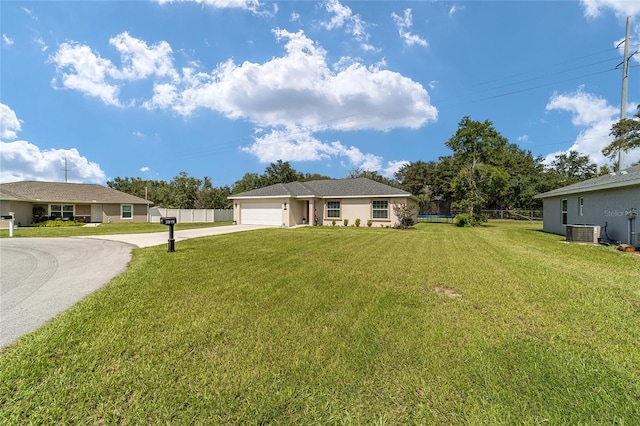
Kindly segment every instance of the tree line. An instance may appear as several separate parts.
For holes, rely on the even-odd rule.
[[[479,122],[463,116],[456,132],[445,144],[453,153],[435,161],[415,161],[402,166],[391,179],[373,171],[355,169],[348,172],[347,178],[364,177],[408,191],[418,198],[422,213],[448,214],[453,210],[467,214],[471,223],[483,220],[481,210],[486,209],[509,210],[519,209],[528,210],[541,208],[541,200],[533,199],[534,195],[612,172],[616,167],[603,166],[599,167],[586,156],[574,151],[557,155],[550,165],[545,165],[541,156],[534,157],[531,152],[511,143],[496,130],[490,121]],[[159,206],[170,208],[203,208],[224,209],[232,206],[227,196],[275,184],[331,178],[322,175],[305,173],[295,170],[289,162],[280,160],[267,166],[263,174],[247,173],[231,186],[214,187],[210,176],[200,179],[189,176],[187,172],[181,172],[169,182],[160,180],[147,180],[132,177],[116,178],[106,183],[109,187],[146,199]],[[602,151],[612,160],[619,150],[628,151],[640,146],[640,104],[634,118],[621,120],[613,125],[611,133],[616,139]]]

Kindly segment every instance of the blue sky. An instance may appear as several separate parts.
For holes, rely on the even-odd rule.
[[[103,183],[116,177],[170,180],[182,170],[197,178],[211,177],[215,186],[230,185],[248,172],[262,173],[268,164],[282,158],[299,171],[342,178],[355,168],[374,170],[389,177],[406,162],[435,160],[450,153],[445,144],[465,115],[479,121],[490,120],[502,135],[535,155],[552,159],[555,154],[574,149],[601,165],[608,162],[599,152],[610,140],[609,129],[620,114],[622,47],[615,48],[624,37],[626,16],[631,16],[631,53],[640,47],[640,0],[557,1],[279,1],[241,0],[155,1],[1,1],[0,6],[0,166],[0,181],[35,180],[64,181],[66,160],[68,182]],[[628,109],[631,116],[640,100],[640,52],[630,60]],[[627,156],[627,162],[640,160],[638,149]]]

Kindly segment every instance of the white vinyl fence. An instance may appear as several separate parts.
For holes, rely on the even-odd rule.
[[[177,223],[197,223],[208,222],[233,221],[233,209],[172,209],[157,207],[151,207],[149,210],[149,222],[154,223],[159,223],[161,217],[177,217]]]

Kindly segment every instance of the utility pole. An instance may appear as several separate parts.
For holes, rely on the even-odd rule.
[[[67,158],[65,158],[64,163],[65,180],[65,183],[67,183],[68,168],[67,163]]]
[[[626,24],[626,33],[624,43],[624,59],[622,64],[623,66],[622,88],[621,111],[620,119],[625,119],[626,117],[627,94],[628,82],[629,55],[630,33],[630,17],[627,15]],[[621,147],[618,153],[618,170],[621,170],[625,168],[625,152]]]

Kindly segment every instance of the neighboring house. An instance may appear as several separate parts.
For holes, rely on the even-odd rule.
[[[348,179],[322,180],[277,184],[234,195],[229,197],[234,203],[234,221],[239,224],[271,225],[288,227],[306,224],[331,225],[334,220],[337,226],[343,226],[345,218],[350,226],[355,224],[356,219],[360,219],[362,227],[366,227],[368,219],[372,221],[372,226],[395,226],[399,222],[393,211],[393,204],[408,203],[417,214],[417,199],[408,192],[364,178],[352,178]]]
[[[47,217],[63,219],[73,219],[83,222],[101,223],[106,222],[148,222],[148,207],[151,203],[144,199],[96,184],[59,183],[55,182],[23,181],[0,184],[0,213],[5,216],[14,211],[15,224],[28,225],[34,222],[37,213]],[[1,227],[8,228],[8,221],[3,221]]]
[[[534,196],[543,201],[543,227],[544,231],[563,235],[567,235],[567,226],[576,225],[596,225],[601,227],[603,234],[605,225],[609,238],[631,245],[640,246],[637,223],[640,212],[640,164],[621,171],[598,177]]]

